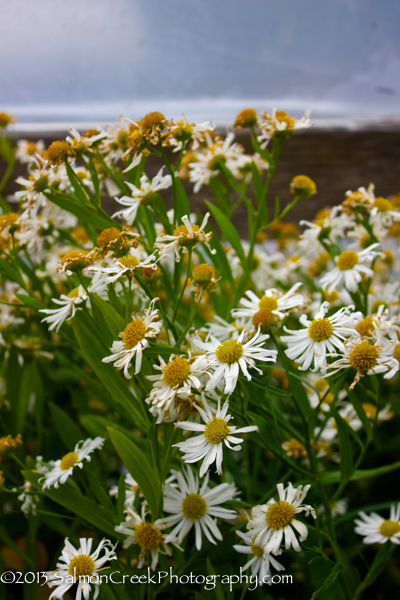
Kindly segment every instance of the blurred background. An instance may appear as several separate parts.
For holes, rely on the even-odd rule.
[[[183,111],[192,121],[213,120],[223,132],[240,110],[247,107],[270,111],[275,106],[295,116],[301,116],[308,106],[312,107],[313,129],[293,137],[288,143],[277,174],[273,193],[288,194],[288,178],[303,172],[316,179],[319,194],[308,206],[341,202],[345,190],[375,181],[379,196],[399,192],[400,124],[400,0],[186,0],[39,0],[29,3],[25,0],[1,1],[0,28],[0,110],[10,111],[18,119],[12,128],[14,135],[50,141],[64,136],[71,124],[83,128],[116,120],[120,113],[138,119],[151,110],[161,111],[168,117],[179,117]],[[239,138],[246,146],[246,135]]]

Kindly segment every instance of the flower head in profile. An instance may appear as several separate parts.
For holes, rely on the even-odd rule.
[[[257,138],[257,140],[262,148],[266,147],[271,138],[280,136],[285,137],[291,135],[295,130],[308,128],[312,126],[309,116],[312,110],[309,107],[300,119],[290,117],[285,111],[274,108],[270,114],[262,112],[258,123],[261,133]]]
[[[132,508],[136,497],[138,490],[142,497],[143,495],[137,482],[135,481],[130,473],[126,473],[124,480],[125,486],[125,509]],[[110,496],[118,497],[119,487],[120,486],[116,485],[112,486],[109,492]]]
[[[355,532],[360,535],[364,536],[363,542],[364,544],[385,543],[389,541],[395,544],[400,544],[400,502],[398,505],[392,504],[390,510],[390,518],[386,520],[375,512],[368,515],[362,511],[359,512],[359,519],[355,519]]]
[[[300,370],[308,370],[313,362],[314,364],[314,370],[318,370],[326,366],[326,353],[333,352],[337,349],[344,351],[344,344],[345,336],[349,337],[354,331],[354,327],[362,313],[353,313],[354,306],[343,307],[331,316],[326,317],[329,307],[329,302],[322,302],[320,309],[311,322],[304,313],[300,318],[300,322],[304,329],[290,330],[285,327],[283,328],[289,335],[285,336],[281,336],[281,341],[288,344],[288,349],[284,352],[289,358],[301,364]]]
[[[369,265],[377,257],[383,255],[376,249],[381,246],[378,242],[359,252],[350,250],[346,250],[335,257],[335,268],[330,271],[323,276],[320,281],[320,286],[330,294],[334,290],[340,290],[344,285],[349,292],[356,292],[363,275],[369,277],[373,277],[373,272]]]
[[[153,387],[145,403],[152,404],[150,411],[153,415],[158,416],[157,424],[163,421],[164,416],[167,411],[174,412],[175,401],[177,397],[185,397],[191,393],[191,387],[200,390],[202,386],[200,379],[208,365],[208,361],[205,355],[193,356],[187,358],[184,356],[171,355],[167,364],[161,356],[159,356],[160,365],[154,365],[155,369],[162,372],[158,375],[147,376],[147,379],[154,382]]]
[[[247,526],[250,535],[255,536],[253,543],[263,548],[265,554],[270,553],[277,555],[282,553],[280,546],[284,538],[286,551],[293,547],[298,553],[301,549],[295,530],[300,536],[300,542],[305,541],[308,535],[307,526],[296,518],[299,513],[304,512],[306,517],[310,514],[316,519],[316,514],[313,507],[302,503],[311,485],[294,488],[290,482],[285,490],[284,486],[281,482],[277,486],[279,497],[277,502],[273,497],[267,504],[255,506],[252,510],[252,515]]]
[[[93,584],[95,589],[93,600],[97,598],[101,581],[101,574],[104,569],[109,568],[105,566],[108,561],[117,559],[115,548],[110,541],[104,538],[93,553],[92,550],[93,538],[80,538],[80,543],[77,549],[70,543],[68,538],[65,538],[64,547],[55,570],[51,573],[47,573],[47,579],[49,587],[55,587],[49,598],[54,598],[61,599],[68,590],[77,582],[78,584],[76,592],[75,600],[81,600],[82,596],[87,600],[91,591],[91,587]]]
[[[269,337],[268,335],[260,335],[259,328],[257,332],[247,343],[243,342],[246,331],[244,329],[238,338],[221,342],[211,335],[208,336],[206,343],[196,338],[194,341],[195,345],[205,351],[209,361],[212,374],[206,386],[206,391],[213,390],[223,381],[225,394],[231,394],[235,389],[240,371],[250,382],[251,376],[248,371],[248,367],[255,368],[259,373],[260,371],[255,365],[255,360],[268,361],[276,361],[277,351],[261,348]]]
[[[285,569],[272,555],[271,553],[264,553],[264,549],[260,546],[254,543],[256,536],[253,536],[249,533],[244,533],[237,529],[236,534],[243,540],[244,544],[237,544],[232,547],[237,551],[242,554],[250,555],[251,557],[242,569],[244,571],[251,567],[251,575],[258,578],[258,584],[260,587],[265,583],[271,586],[272,582],[269,579],[271,575],[271,566],[277,571],[284,571]]]
[[[158,519],[153,522],[147,519],[146,506],[143,504],[141,516],[130,506],[126,512],[126,521],[115,527],[115,531],[127,536],[122,547],[129,548],[132,544],[140,547],[138,569],[142,568],[148,552],[151,558],[151,569],[155,570],[159,557],[159,553],[165,554],[171,557],[172,551],[167,545],[166,534],[162,531],[168,526],[165,519]],[[167,540],[177,546],[177,539],[169,534]]]
[[[128,254],[118,258],[108,256],[103,260],[96,264],[91,265],[88,270],[91,274],[95,274],[97,281],[101,281],[108,284],[116,282],[120,277],[134,277],[137,272],[143,268],[150,268],[157,269],[157,259],[153,253],[142,260],[133,254]]]
[[[52,487],[58,488],[60,484],[64,484],[75,468],[78,467],[82,469],[84,460],[88,461],[92,460],[90,454],[97,449],[101,449],[105,439],[101,437],[97,437],[93,439],[88,438],[77,443],[73,451],[69,452],[60,459],[56,461],[49,461],[48,464],[50,468],[39,481],[44,489]]]
[[[222,504],[233,499],[238,491],[233,484],[223,483],[210,488],[208,484],[208,474],[200,487],[198,476],[194,476],[192,469],[188,466],[185,473],[173,470],[171,472],[177,484],[171,482],[166,483],[164,491],[164,512],[172,514],[164,519],[166,525],[173,528],[166,538],[166,544],[176,536],[180,544],[193,527],[195,528],[195,543],[197,550],[201,550],[203,533],[211,543],[216,544],[215,538],[220,541],[224,539],[217,525],[217,518],[231,519],[237,515],[234,510],[223,508]]]
[[[233,416],[227,414],[229,406],[229,401],[227,400],[221,409],[219,399],[217,409],[212,409],[205,398],[203,400],[203,409],[199,405],[195,405],[205,424],[201,424],[189,421],[180,421],[176,423],[176,426],[188,431],[192,431],[200,433],[198,436],[189,438],[175,445],[183,452],[183,460],[187,463],[193,463],[204,459],[200,470],[200,478],[206,473],[213,462],[216,462],[217,473],[222,476],[222,471],[223,449],[224,445],[231,450],[240,451],[243,438],[235,437],[239,433],[245,433],[258,430],[257,426],[248,426],[238,429],[234,425],[227,425]]]
[[[114,362],[114,366],[119,370],[124,369],[124,376],[130,380],[129,368],[134,357],[135,357],[135,374],[139,374],[141,367],[143,350],[149,346],[149,339],[155,338],[161,330],[162,324],[159,320],[159,310],[154,308],[154,303],[160,299],[154,298],[150,303],[150,307],[144,311],[144,316],[137,315],[125,328],[119,335],[122,341],[114,341],[110,350],[112,353],[110,356],[103,358],[102,363]]]
[[[155,246],[160,252],[161,256],[167,256],[170,251],[174,250],[177,262],[180,262],[180,250],[188,251],[186,249],[196,247],[198,243],[204,243],[209,247],[209,243],[212,237],[212,232],[206,233],[204,232],[204,228],[206,227],[210,213],[207,212],[200,226],[191,222],[186,214],[182,219],[183,224],[175,228],[172,235],[162,234],[156,238]],[[209,248],[211,253],[215,255],[215,251]]]
[[[168,188],[172,185],[172,179],[170,174],[163,176],[163,171],[164,167],[162,167],[155,177],[150,182],[146,175],[143,175],[140,180],[140,188],[128,182],[125,183],[131,190],[131,196],[124,196],[120,198],[114,198],[118,203],[128,208],[126,208],[115,213],[113,217],[120,217],[126,220],[128,225],[132,225],[135,220],[137,212],[139,206],[151,206],[156,199],[159,191]]]
[[[169,126],[169,136],[168,140],[170,145],[175,147],[173,151],[174,152],[180,151],[187,141],[192,140],[191,150],[196,150],[204,139],[204,133],[215,130],[215,125],[210,121],[197,124],[189,122],[183,114],[182,119],[175,123],[173,121]]]
[[[88,295],[81,284],[78,287],[73,289],[67,295],[62,294],[59,299],[52,299],[52,301],[60,306],[60,308],[54,309],[40,309],[39,312],[49,315],[42,320],[42,322],[50,323],[49,330],[51,332],[54,328],[57,332],[65,321],[73,318],[77,310],[80,310],[79,305],[88,300]]]

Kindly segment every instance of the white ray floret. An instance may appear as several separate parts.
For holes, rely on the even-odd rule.
[[[52,299],[52,301],[60,306],[60,308],[54,309],[40,309],[39,312],[50,315],[41,320],[43,322],[50,323],[49,331],[55,330],[58,332],[61,326],[65,321],[73,318],[77,310],[80,310],[79,305],[88,300],[88,294],[81,284],[76,288],[75,288],[66,295],[62,294],[59,299]]]
[[[246,291],[247,298],[242,298],[239,303],[245,308],[232,309],[232,317],[245,317],[251,320],[255,314],[262,310],[268,310],[277,316],[282,319],[293,309],[303,306],[307,301],[302,294],[297,293],[298,288],[303,284],[297,282],[284,294],[274,288],[265,290],[263,297],[260,299],[255,293],[250,290]]]
[[[381,246],[378,242],[359,252],[347,250],[335,257],[335,268],[330,271],[323,276],[320,281],[320,286],[330,294],[334,290],[340,290],[344,285],[349,292],[356,292],[363,275],[369,277],[373,277],[373,272],[370,266],[371,262],[377,257],[383,254],[376,249]]]
[[[258,584],[260,587],[264,584],[273,585],[270,580],[271,572],[271,566],[277,571],[284,571],[285,569],[272,555],[271,553],[264,553],[264,549],[260,546],[254,543],[254,535],[253,537],[248,533],[244,533],[237,529],[236,534],[243,539],[244,544],[237,544],[232,547],[241,554],[251,555],[253,557],[241,568],[244,572],[251,566],[251,575],[258,578]]]
[[[217,473],[222,476],[223,449],[224,445],[231,450],[238,451],[241,449],[242,438],[236,437],[236,434],[249,432],[258,430],[258,426],[248,426],[240,428],[228,424],[232,417],[227,413],[229,406],[229,402],[227,399],[221,409],[219,398],[217,409],[213,409],[204,397],[202,409],[199,405],[194,404],[205,424],[196,423],[191,421],[182,421],[176,422],[176,426],[188,431],[193,431],[201,434],[187,439],[175,445],[183,452],[183,460],[187,463],[193,463],[204,459],[200,471],[200,478],[206,473],[213,462],[216,462]]]

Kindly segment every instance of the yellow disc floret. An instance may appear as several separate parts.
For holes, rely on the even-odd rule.
[[[139,317],[128,324],[124,330],[121,335],[122,341],[126,350],[129,350],[133,348],[144,338],[146,331],[146,326],[141,317]]]
[[[194,493],[189,494],[183,499],[181,507],[182,513],[185,518],[193,521],[197,521],[204,517],[207,511],[207,504],[203,497],[200,494]]]
[[[264,555],[264,550],[261,546],[254,544],[254,542],[257,536],[254,536],[252,540],[251,549],[255,557],[263,559]]]
[[[266,513],[265,519],[268,527],[272,529],[277,530],[281,529],[288,525],[293,520],[294,516],[294,507],[290,503],[281,500],[276,502],[269,507]]]
[[[164,380],[166,384],[172,387],[180,385],[186,381],[189,375],[190,371],[190,366],[188,362],[185,358],[181,357],[174,357],[172,361],[167,364],[162,371]]]
[[[358,262],[358,254],[355,252],[346,250],[340,254],[336,263],[337,268],[341,270],[348,270],[353,269]]]
[[[63,470],[67,470],[74,466],[78,460],[79,458],[78,453],[74,452],[69,452],[61,459],[60,464],[60,469]]]
[[[213,445],[220,444],[229,434],[229,428],[224,418],[214,416],[213,418],[208,421],[205,427],[204,434],[206,441]]]
[[[394,348],[393,350],[393,354],[394,358],[400,362],[400,343],[397,343]]]
[[[391,210],[393,210],[394,207],[392,203],[387,199],[383,197],[376,197],[373,203],[373,207],[378,209],[381,212],[387,212]]]
[[[364,337],[369,335],[373,333],[374,329],[374,319],[371,317],[367,317],[363,319],[355,326],[355,329],[360,335]]]
[[[310,324],[308,328],[308,336],[315,342],[319,342],[323,341],[327,339],[332,336],[333,330],[333,326],[331,322],[328,318],[318,318],[313,320]]]
[[[71,147],[69,143],[65,141],[55,141],[42,153],[42,157],[46,160],[51,164],[57,164],[64,161],[65,159],[71,151]]]
[[[211,283],[216,280],[216,274],[214,266],[204,263],[193,267],[192,274],[194,282],[202,286],[207,286]]]
[[[272,296],[265,296],[263,297],[262,297],[258,304],[260,310],[267,310],[271,311],[276,310],[278,306],[278,302],[276,298]]]
[[[379,354],[379,348],[370,343],[367,339],[366,341],[356,344],[349,354],[349,359],[351,364],[357,371],[362,372],[372,369],[376,365]]]
[[[231,364],[238,361],[241,357],[243,353],[243,345],[236,340],[227,340],[219,345],[216,350],[216,356],[218,360],[222,363]]]
[[[302,198],[308,198],[316,193],[316,185],[314,181],[309,177],[305,175],[299,175],[294,177],[291,183],[291,192],[295,195]]]
[[[400,523],[389,519],[382,522],[379,528],[380,533],[385,537],[390,538],[396,534],[400,532]]]
[[[72,559],[69,565],[68,569],[68,573],[78,579],[80,577],[89,576],[93,573],[95,566],[94,560],[89,556],[81,554],[77,556]]]
[[[67,294],[67,297],[70,298],[78,298],[79,296],[79,287],[76,287]]]
[[[260,332],[265,333],[271,329],[276,326],[279,321],[279,317],[267,309],[261,309],[254,314],[252,318],[252,323],[256,328],[260,327]]]
[[[254,109],[248,108],[241,111],[236,117],[234,123],[234,127],[244,128],[248,128],[253,127],[257,124],[257,111]]]
[[[145,522],[136,526],[134,530],[134,537],[137,544],[142,548],[147,551],[153,550],[157,548],[162,540],[162,535],[158,529],[154,524]]]

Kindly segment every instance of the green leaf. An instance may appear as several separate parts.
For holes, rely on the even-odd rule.
[[[189,218],[190,212],[190,207],[188,198],[185,190],[179,177],[173,177],[173,200],[174,216],[176,224],[181,224],[181,220],[183,216],[187,215]]]
[[[226,214],[230,214],[229,195],[227,196],[226,192],[226,188],[221,180],[218,176],[210,177],[209,186],[213,194],[219,208]]]
[[[24,289],[26,289],[25,283],[17,269],[11,265],[7,261],[0,257],[0,273],[4,275],[8,279],[17,283]]]
[[[84,438],[84,434],[81,432],[72,419],[64,410],[51,402],[49,402],[50,409],[53,421],[58,434],[66,449],[72,451],[76,444]]]
[[[371,423],[363,407],[358,395],[355,391],[348,390],[348,397],[354,408],[358,416],[364,427],[364,429],[367,435],[368,440],[373,440],[373,431]]]
[[[252,184],[257,203],[258,206],[263,192],[263,184],[262,177],[254,161],[251,163],[252,177]]]
[[[215,581],[216,585],[213,591],[215,596],[217,600],[225,600],[225,596],[222,590],[222,586],[218,578],[216,578]],[[210,557],[207,557],[206,562],[207,574],[212,575],[216,575],[216,572],[209,558]]]
[[[348,430],[349,426],[335,409],[331,406],[331,411],[333,413],[337,427],[339,440],[340,454],[340,467],[343,480],[347,481],[351,476],[353,468],[353,452],[351,440]]]
[[[234,249],[244,268],[246,268],[247,264],[246,258],[243,250],[239,235],[236,229],[231,222],[219,208],[208,201],[205,201],[205,203],[220,227],[222,235],[227,239]]]
[[[152,468],[143,452],[130,440],[123,434],[114,428],[108,427],[107,429],[112,442],[118,454],[132,476],[137,482],[147,501],[154,520],[158,517],[162,502],[162,495],[161,484],[157,472]]]
[[[119,333],[125,329],[125,322],[121,315],[107,302],[94,293],[91,294],[91,299],[95,305],[102,313],[106,324],[114,340],[119,340]]]
[[[302,414],[306,420],[311,414],[312,410],[306,393],[303,385],[296,375],[289,371],[288,374],[288,378],[291,391]]]
[[[107,437],[107,428],[111,426],[121,432],[138,445],[142,450],[146,450],[146,441],[144,437],[138,437],[126,427],[109,419],[100,415],[84,414],[80,416],[80,421],[83,427],[94,437],[98,436],[103,437]],[[107,439],[106,443],[111,445],[111,442]]]
[[[75,215],[79,220],[83,224],[89,223],[93,226],[99,229],[105,229],[113,226],[120,227],[120,225],[110,217],[105,216],[97,211],[96,209],[84,206],[65,194],[57,191],[53,191],[51,192],[44,192],[44,194],[50,202]]]
[[[43,494],[72,512],[100,530],[100,532],[122,539],[121,535],[116,533],[114,528],[116,523],[110,522],[110,518],[102,509],[99,505],[94,502],[73,489],[68,484],[63,484],[57,489],[53,487],[42,490]],[[41,490],[42,486],[38,481],[43,475],[28,471],[23,471],[21,475],[36,488]]]
[[[45,305],[34,297],[29,296],[24,294],[16,294],[16,296],[22,303],[36,312],[37,312],[42,309],[45,309],[46,307]]]
[[[73,328],[77,341],[86,360],[112,397],[121,404],[143,430],[146,431],[149,423],[149,418],[143,402],[140,398],[135,398],[126,385],[113,365],[109,363],[103,363],[102,359],[109,355],[109,350],[106,345],[102,342],[99,335],[94,335],[82,321],[80,315],[76,315],[73,320]]]
[[[330,574],[325,580],[321,588],[320,588],[314,592],[312,598],[316,600],[322,596],[333,584],[341,571],[342,571],[343,567],[342,563],[337,563],[332,569]]]
[[[373,478],[387,473],[395,470],[400,469],[400,461],[389,465],[385,465],[374,469],[357,470],[351,475],[350,480],[351,481]],[[320,475],[321,482],[325,485],[327,484],[336,483],[341,481],[341,475],[340,471],[335,471],[325,472]]]
[[[35,392],[36,385],[39,375],[37,370],[35,360],[26,361],[23,368],[21,377],[18,395],[18,401],[15,406],[13,404],[12,408],[14,413],[16,425],[16,431],[22,434],[25,427],[25,422],[28,411],[31,394]]]
[[[88,191],[85,187],[82,182],[78,177],[69,164],[68,160],[65,160],[65,165],[67,174],[71,184],[75,191],[79,199],[83,204],[87,204],[90,200],[90,196]]]

